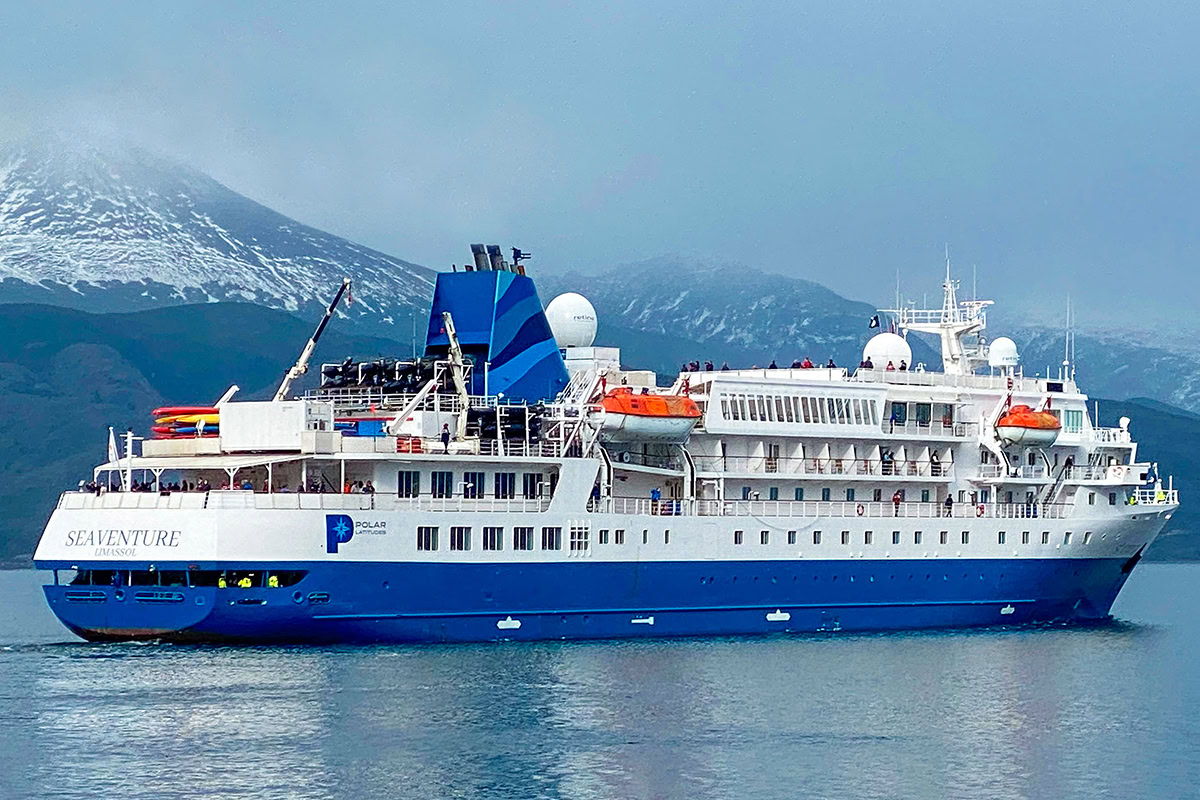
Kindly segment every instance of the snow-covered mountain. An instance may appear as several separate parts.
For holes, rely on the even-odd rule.
[[[247,301],[309,315],[324,305],[345,274],[354,278],[355,304],[342,312],[384,336],[393,328],[407,340],[412,310],[424,315],[432,289],[432,271],[294,221],[192,169],[131,146],[72,141],[56,134],[0,149],[0,301],[43,302],[102,311],[125,311],[170,304],[224,300]]]

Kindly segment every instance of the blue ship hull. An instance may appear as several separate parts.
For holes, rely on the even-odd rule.
[[[614,562],[491,565],[415,563],[271,564],[269,568],[308,570],[297,585],[280,588],[45,586],[48,604],[68,628],[88,640],[161,639],[171,641],[268,643],[273,642],[458,642],[763,634],[793,632],[905,630],[1105,619],[1136,559],[985,559],[862,561]],[[242,569],[266,569],[266,564],[243,564]]]

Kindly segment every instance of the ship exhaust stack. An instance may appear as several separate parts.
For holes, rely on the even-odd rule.
[[[490,268],[484,244],[471,244],[470,247],[474,261],[476,271],[488,271]]]

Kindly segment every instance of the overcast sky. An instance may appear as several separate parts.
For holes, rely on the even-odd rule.
[[[462,261],[469,241],[493,241],[534,251],[539,269],[596,268],[666,253],[694,253],[810,278],[859,300],[890,302],[897,268],[907,294],[937,293],[944,242],[969,285],[971,264],[978,264],[980,293],[1057,316],[1068,290],[1083,304],[1084,319],[1126,321],[1194,313],[1194,297],[1200,286],[1200,55],[1200,14],[1195,3],[832,3],[656,3],[310,4],[10,3],[0,25],[0,135],[16,135],[40,123],[101,128],[177,156],[243,193],[303,221],[431,267]]]

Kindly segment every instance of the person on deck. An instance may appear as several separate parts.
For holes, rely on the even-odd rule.
[[[773,358],[770,362],[767,368],[770,369],[777,369],[778,367],[775,359]]]
[[[448,424],[444,424],[440,436],[444,450],[444,454],[448,454],[448,446],[451,439],[451,435]]]
[[[902,494],[900,490],[896,490],[892,497],[892,501],[894,508],[894,516],[897,517],[901,515],[899,513],[900,509],[900,505],[902,501]]]
[[[800,366],[805,369],[810,369],[814,368],[814,366],[810,359],[806,356]]]
[[[836,364],[833,358],[830,357],[826,365],[826,369],[836,369]]]
[[[945,516],[950,517],[952,516],[953,500],[952,496],[948,493],[944,502]]]

